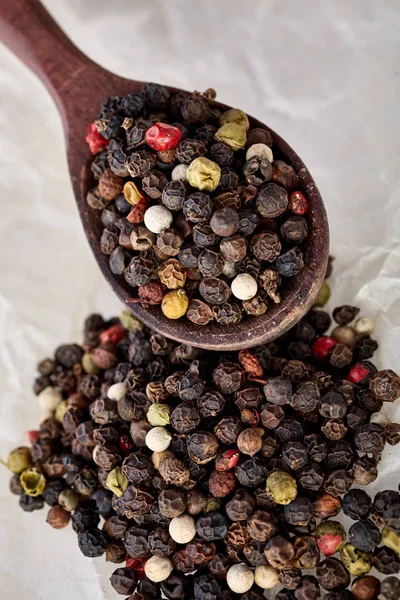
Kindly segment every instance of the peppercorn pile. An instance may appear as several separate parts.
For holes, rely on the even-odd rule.
[[[59,529],[71,522],[82,554],[92,558],[104,555],[109,562],[121,563],[110,579],[116,592],[133,600],[183,599],[206,600],[262,600],[264,591],[281,584],[276,600],[315,600],[325,593],[324,600],[377,600],[379,592],[385,600],[398,600],[400,559],[400,492],[384,490],[373,499],[352,484],[365,486],[377,478],[377,467],[386,443],[396,445],[400,439],[400,425],[389,422],[380,411],[384,402],[394,402],[400,395],[400,378],[391,370],[378,371],[370,360],[377,347],[371,319],[359,316],[356,307],[340,306],[332,312],[336,325],[328,337],[332,319],[324,310],[314,309],[285,336],[267,345],[237,353],[213,353],[174,343],[147,329],[129,313],[106,322],[100,315],[92,315],[85,321],[83,345],[61,345],[52,357],[39,362],[34,389],[45,414],[38,430],[28,432],[32,447],[21,447],[10,453],[11,491],[19,496],[20,507],[27,513],[48,505],[47,523]],[[354,521],[348,534],[334,518],[342,511]],[[371,567],[388,576],[382,584],[369,572]]]
[[[163,313],[168,319],[179,319],[185,315],[193,323],[204,326],[213,321],[225,326],[237,324],[246,316],[264,315],[270,303],[279,303],[285,291],[285,280],[298,274],[304,266],[304,243],[309,232],[306,215],[308,204],[294,169],[274,154],[272,137],[268,129],[250,128],[248,116],[241,110],[231,109],[223,113],[213,106],[215,91],[190,94],[181,92],[171,95],[167,88],[151,83],[145,85],[142,92],[107,99],[103,105],[99,119],[89,126],[88,142],[94,156],[92,171],[99,184],[88,193],[87,202],[91,207],[102,211],[101,220],[104,227],[100,241],[101,252],[109,256],[109,268],[115,276],[122,277],[137,293],[137,300],[145,306],[160,305]]]

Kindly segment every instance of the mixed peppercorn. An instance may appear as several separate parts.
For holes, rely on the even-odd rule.
[[[178,319],[184,316],[193,323],[204,326],[213,321],[225,326],[237,324],[246,316],[259,316],[265,314],[270,303],[279,303],[285,291],[285,280],[298,274],[304,268],[304,245],[308,234],[307,203],[295,170],[274,149],[272,136],[267,129],[250,128],[248,116],[238,108],[222,112],[214,106],[215,92],[209,89],[203,94],[171,93],[165,87],[151,83],[145,85],[141,93],[108,98],[103,105],[99,119],[90,125],[87,140],[94,155],[92,171],[99,184],[88,193],[87,202],[92,208],[100,210],[103,229],[100,241],[101,251],[109,257],[110,271],[135,289],[137,301],[146,306],[159,306],[168,319]]]
[[[72,523],[81,552],[90,559],[104,555],[109,562],[120,564],[110,579],[114,590],[132,600],[184,599],[205,600],[229,599],[262,600],[264,591],[279,586],[276,600],[315,600],[325,593],[324,600],[354,600],[398,599],[400,563],[400,492],[386,489],[373,498],[360,488],[376,479],[378,463],[386,443],[398,444],[400,428],[380,412],[384,402],[394,402],[400,395],[400,378],[391,370],[378,371],[370,360],[377,347],[371,318],[358,318],[358,309],[345,305],[332,312],[336,325],[328,336],[332,318],[324,310],[313,309],[291,332],[267,345],[234,353],[214,353],[175,343],[147,329],[129,313],[108,321],[94,314],[85,321],[83,345],[61,345],[52,357],[39,362],[34,388],[44,413],[39,429],[27,433],[32,446],[16,448],[9,456],[8,465],[13,474],[9,485],[24,511],[31,512],[48,504],[47,522],[58,530]],[[342,511],[354,521],[348,533],[335,518]],[[387,577],[382,583],[369,572],[373,569]]]

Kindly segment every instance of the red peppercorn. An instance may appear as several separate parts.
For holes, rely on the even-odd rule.
[[[128,435],[121,435],[119,439],[119,446],[122,452],[126,453],[130,452],[133,448],[133,444],[132,439],[130,439]]]
[[[125,330],[120,324],[116,324],[103,331],[100,335],[100,344],[104,344],[108,343],[116,345],[125,335]]]
[[[322,361],[327,359],[330,351],[337,344],[336,340],[330,337],[326,336],[322,336],[316,340],[313,344],[311,349],[313,357]]]
[[[31,431],[27,431],[26,435],[30,443],[35,443],[39,438],[39,431],[35,430],[29,430]]]
[[[175,148],[181,140],[182,134],[181,130],[177,127],[176,127],[163,123],[158,122],[147,130],[145,135],[147,144],[153,149],[157,151],[163,151]]]
[[[307,200],[303,194],[299,191],[295,191],[290,194],[288,207],[290,211],[291,211],[297,215],[301,215],[305,214],[308,208],[308,204]]]
[[[239,451],[235,449],[229,449],[221,454],[216,458],[215,463],[216,470],[221,471],[226,471],[236,466],[239,460]]]
[[[347,380],[353,383],[357,384],[369,374],[369,370],[362,365],[360,364],[356,364],[350,371],[348,375]]]
[[[108,145],[108,141],[104,139],[98,131],[94,123],[90,123],[88,127],[88,131],[87,135],[85,139],[89,146],[90,150],[92,154],[96,154],[103,148]]]
[[[137,576],[139,582],[145,577],[144,566],[146,562],[146,559],[142,558],[136,558],[128,557],[126,560],[126,567],[132,569],[136,572]]]
[[[138,224],[144,221],[144,215],[147,209],[148,205],[148,199],[144,196],[132,209],[126,218],[130,223]]]

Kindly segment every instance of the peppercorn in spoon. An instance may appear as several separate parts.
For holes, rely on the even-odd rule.
[[[244,301],[256,293],[255,281],[250,272],[242,269],[233,281],[226,283],[229,278],[222,260],[234,265],[236,255],[248,246],[243,234],[239,241],[235,232],[242,233],[233,219],[238,219],[236,210],[223,203],[205,223],[203,214],[199,215],[199,206],[204,202],[203,213],[208,210],[204,192],[214,191],[214,175],[219,180],[221,170],[217,163],[224,161],[216,150],[215,161],[200,157],[192,161],[188,169],[193,193],[183,211],[202,251],[199,258],[199,269],[187,268],[188,279],[192,279],[191,289],[196,288],[196,278],[203,276],[198,290],[208,304],[196,299],[191,310],[196,321],[202,308],[211,315],[207,325],[199,325],[187,318],[179,318],[183,298],[183,315],[187,308],[188,300],[176,279],[185,274],[174,271],[179,250],[181,231],[169,230],[169,214],[158,195],[157,183],[150,175],[146,191],[151,200],[150,213],[144,215],[144,223],[150,235],[143,241],[139,230],[135,234],[135,247],[153,241],[156,258],[161,261],[159,277],[167,292],[162,299],[162,308],[138,302],[137,281],[151,280],[145,270],[151,270],[151,258],[138,256],[123,274],[111,269],[109,255],[113,249],[114,240],[112,232],[102,236],[104,224],[101,211],[94,208],[96,197],[88,204],[86,197],[95,184],[87,142],[88,126],[94,122],[107,97],[134,95],[150,88],[148,84],[116,76],[97,65],[76,48],[57,25],[38,0],[0,0],[0,38],[31,69],[38,75],[54,99],[62,118],[66,137],[68,164],[75,197],[85,233],[102,273],[122,302],[148,326],[168,337],[189,344],[213,350],[233,350],[261,344],[280,336],[297,322],[312,305],[323,282],[327,266],[329,238],[327,218],[321,197],[310,174],[301,160],[282,138],[254,118],[246,118],[247,128],[264,132],[273,142],[274,158],[290,165],[296,178],[297,188],[308,200],[307,225],[299,226],[300,216],[285,222],[281,228],[283,244],[274,232],[255,233],[251,241],[251,250],[269,269],[275,258],[284,280],[284,292],[281,299],[274,298],[274,290],[269,295],[274,299],[261,316],[248,316],[239,323],[228,313],[237,306],[236,299]],[[271,182],[271,163],[251,155],[252,163],[248,165],[248,182],[264,176],[266,194],[260,200],[262,217],[268,217],[263,204],[265,198],[273,204],[288,200],[286,191]],[[215,139],[223,145],[229,142],[232,150],[243,149],[247,140],[228,140],[217,132]],[[109,172],[109,177],[104,177],[99,187],[113,198],[114,170]],[[132,161],[128,166],[128,174],[133,180],[142,167],[143,156],[136,157],[140,163]],[[118,260],[132,239],[130,230],[121,237]],[[211,110],[224,114],[228,108],[208,98]],[[196,160],[208,161],[206,176],[194,168]],[[289,278],[285,276],[296,260],[305,266]],[[98,140],[100,147],[103,140],[92,124],[92,151]],[[151,140],[149,128],[145,139],[149,148],[157,150],[157,138]],[[130,181],[124,197],[133,197],[137,191]],[[230,168],[225,171],[225,189],[229,189]],[[133,223],[142,223],[137,218],[138,208],[130,216]],[[147,154],[143,158],[154,166],[156,158]],[[212,248],[213,236],[220,249],[221,256]],[[169,96],[181,90],[164,87]],[[224,297],[229,298],[231,293],[233,301],[224,308]],[[158,227],[165,216],[168,230]],[[301,252],[297,248],[299,234],[303,243]],[[231,200],[219,197],[220,204]],[[127,129],[135,119],[128,118]],[[172,193],[167,201],[174,203]],[[183,149],[190,154],[193,147]],[[171,285],[171,269],[175,279]],[[267,218],[266,230],[272,219]],[[186,256],[188,264],[193,257]],[[225,320],[229,325],[219,325]]]

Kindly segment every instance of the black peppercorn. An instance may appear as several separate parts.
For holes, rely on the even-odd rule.
[[[349,531],[350,541],[357,549],[363,552],[372,552],[380,542],[380,531],[370,519],[366,519],[362,521],[359,521],[352,525]]]
[[[320,585],[326,590],[340,590],[346,588],[350,582],[350,576],[348,572],[339,560],[333,557],[329,557],[317,566],[316,573],[317,579]]]
[[[81,551],[86,557],[93,558],[101,556],[105,553],[107,544],[107,542],[103,532],[98,529],[93,528],[83,530],[78,536],[78,544]]]

